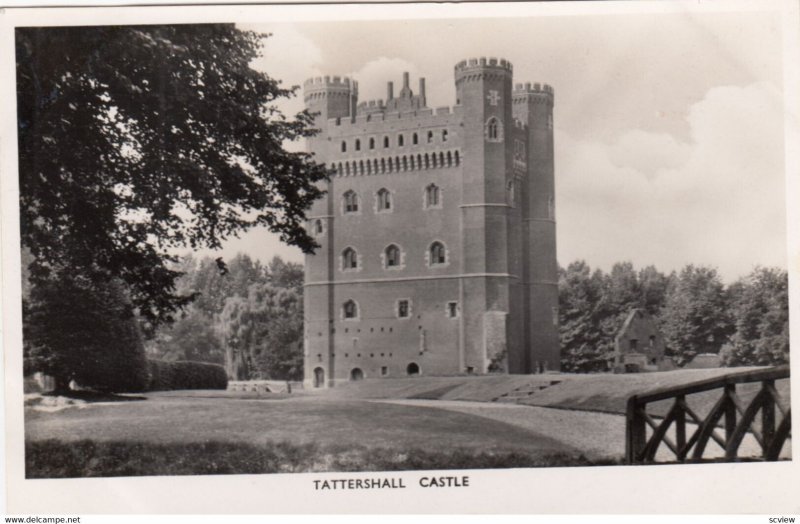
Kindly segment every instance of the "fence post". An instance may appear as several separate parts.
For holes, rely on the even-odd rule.
[[[762,408],[762,455],[766,458],[769,449],[775,435],[775,405],[776,401],[770,393],[765,398]],[[771,387],[774,391],[774,380],[766,380],[762,382],[762,390],[769,391]]]
[[[682,462],[685,458],[686,436],[686,423],[685,398],[684,394],[676,397],[675,404],[676,409],[677,409],[675,421],[676,427],[676,436],[677,460]]]
[[[640,462],[638,458],[646,444],[646,430],[644,417],[641,416],[641,409],[638,405],[638,400],[635,394],[627,400],[626,419],[626,464],[635,464]]]
[[[727,384],[724,389],[724,393],[726,397],[726,405],[724,410],[725,414],[725,442],[726,448],[730,441],[736,428],[736,419],[737,411],[735,403],[736,388],[736,384]]]

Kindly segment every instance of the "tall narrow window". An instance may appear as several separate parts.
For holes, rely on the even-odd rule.
[[[341,152],[346,152],[347,150],[347,145],[346,141],[342,141],[341,144]]]
[[[383,142],[383,146],[384,148],[388,148],[390,145],[390,140],[388,136],[385,136]]]
[[[496,117],[492,117],[487,120],[485,127],[485,139],[489,142],[503,142],[503,131],[501,123]]]
[[[433,131],[428,131],[427,136],[427,143],[429,143],[429,144],[433,142],[434,135]]]
[[[435,265],[444,264],[446,261],[446,252],[445,248],[443,244],[439,242],[434,242],[430,247],[430,264]]]
[[[392,210],[391,193],[387,189],[383,188],[377,192],[377,208],[378,212],[387,211]]]
[[[426,208],[433,208],[440,207],[441,201],[440,188],[434,184],[432,184],[426,187],[425,194],[425,204]]]
[[[447,142],[448,138],[448,130],[446,129],[445,128],[442,132],[442,142]]]
[[[400,134],[398,137],[398,146],[403,147],[404,145],[404,135]]]
[[[450,318],[456,318],[458,315],[458,303],[452,301],[447,303],[447,316]]]
[[[371,150],[375,149],[375,140],[374,138],[370,138],[369,141],[369,149]]]
[[[354,249],[347,247],[342,254],[342,266],[344,270],[354,269],[358,269],[358,260],[357,253]]]
[[[343,210],[345,214],[350,213],[354,213],[358,212],[359,207],[358,198],[357,194],[353,191],[347,191],[343,196]]]
[[[360,151],[361,147],[360,139],[356,139],[355,142],[355,149],[356,151]]]
[[[356,303],[352,300],[347,300],[343,305],[343,317],[346,319],[356,319],[358,316],[358,307]]]
[[[393,244],[386,248],[385,253],[386,267],[398,267],[400,264],[401,253],[399,247]]]
[[[414,145],[418,145],[419,142],[417,133],[413,133],[412,138],[412,144]]]
[[[314,228],[315,234],[319,235],[323,233],[324,229],[324,227],[323,223],[321,219],[316,219],[314,223]]]
[[[397,302],[397,316],[400,318],[409,318],[410,314],[410,307],[409,300],[403,299]]]

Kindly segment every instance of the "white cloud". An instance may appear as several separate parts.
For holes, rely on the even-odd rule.
[[[744,87],[730,86],[711,89],[702,100],[691,107],[688,115],[691,143],[682,143],[668,136],[637,130],[626,132],[610,145],[593,141],[577,140],[562,132],[557,133],[556,169],[559,230],[559,259],[563,265],[580,257],[605,269],[617,261],[630,260],[639,265],[654,264],[663,270],[677,269],[688,263],[715,265],[728,281],[748,272],[755,264],[786,266],[782,114],[780,100],[771,84],[763,82]]]

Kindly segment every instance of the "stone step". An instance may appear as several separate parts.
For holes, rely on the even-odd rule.
[[[510,403],[517,403],[521,400],[529,398],[537,392],[562,382],[559,380],[552,380],[548,382],[538,382],[521,386],[507,393],[505,393],[493,399],[493,402]]]

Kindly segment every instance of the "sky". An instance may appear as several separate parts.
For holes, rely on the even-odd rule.
[[[714,266],[727,283],[747,274],[757,265],[786,267],[786,214],[783,133],[781,20],[776,13],[750,11],[745,13],[644,14],[538,17],[331,22],[240,26],[272,33],[254,67],[289,85],[301,85],[306,78],[322,75],[347,75],[359,81],[359,100],[384,98],[387,80],[400,84],[404,70],[410,72],[412,89],[421,75],[426,78],[429,107],[455,104],[453,66],[462,59],[481,56],[506,58],[514,64],[514,82],[546,82],[555,88],[554,115],[558,262],[563,266],[580,259],[606,271],[616,262],[631,261],[637,269],[652,264],[665,273],[689,264]],[[226,243],[222,253],[227,257],[241,251],[266,261],[276,254],[296,262],[304,259],[299,250],[281,244],[275,236],[259,228]],[[303,108],[302,95],[281,105],[289,115]]]

